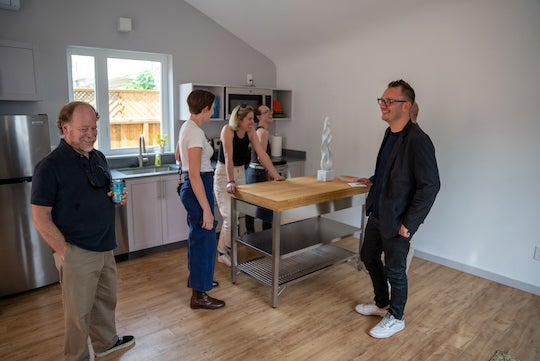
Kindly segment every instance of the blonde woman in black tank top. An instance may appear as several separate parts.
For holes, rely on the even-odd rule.
[[[214,178],[214,191],[223,221],[218,243],[218,261],[227,265],[231,265],[230,255],[231,239],[231,216],[230,212],[231,196],[237,189],[237,185],[245,184],[245,160],[249,156],[248,147],[249,143],[257,154],[262,165],[266,168],[273,179],[279,181],[284,179],[275,169],[269,156],[261,144],[254,128],[254,109],[248,105],[239,105],[233,109],[228,124],[223,127],[220,136],[221,144],[219,149],[217,166]]]

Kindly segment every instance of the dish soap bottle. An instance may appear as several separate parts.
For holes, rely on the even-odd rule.
[[[155,156],[155,160],[154,165],[157,166],[161,166],[161,153],[157,152],[156,152]]]

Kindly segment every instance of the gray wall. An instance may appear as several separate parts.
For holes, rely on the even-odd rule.
[[[278,131],[286,136],[286,148],[307,150],[306,173],[315,173],[319,167],[322,123],[325,116],[329,116],[332,124],[334,165],[337,174],[373,175],[377,151],[387,124],[381,120],[376,98],[381,96],[389,81],[404,77],[415,88],[420,109],[419,122],[435,143],[442,184],[441,191],[429,216],[414,238],[417,255],[540,295],[540,261],[533,260],[534,247],[540,245],[539,227],[540,193],[538,188],[540,176],[540,123],[538,107],[540,76],[540,2],[536,0],[427,1],[422,8],[411,8],[409,12],[386,13],[386,17],[361,24],[349,36],[288,59],[276,60],[279,88],[292,88],[294,96],[293,121],[278,123]],[[359,219],[357,211],[343,216],[353,223]]]
[[[66,45],[73,45],[171,54],[173,58],[173,78],[175,130],[179,129],[178,114],[178,84],[186,82],[239,85],[245,84],[247,73],[257,74],[257,85],[261,87],[271,87],[275,86],[276,72],[274,63],[183,1],[175,0],[148,1],[144,0],[94,0],[90,1],[76,0],[21,0],[21,11],[0,10],[0,39],[34,44],[38,49],[39,62],[38,66],[39,86],[43,101],[35,102],[0,102],[0,113],[15,114],[47,113],[52,124],[55,120],[61,107],[68,101],[67,66]],[[116,20],[118,16],[131,17],[133,21],[133,31],[129,33],[117,33]],[[222,123],[207,125],[208,136],[217,136]],[[55,128],[51,125],[52,143],[56,144],[59,139]]]

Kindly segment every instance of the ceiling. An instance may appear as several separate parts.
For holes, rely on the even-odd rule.
[[[287,57],[295,55],[357,31],[364,25],[369,22],[377,21],[383,24],[394,16],[405,16],[401,13],[431,0],[184,0],[188,3],[257,50],[275,62]]]

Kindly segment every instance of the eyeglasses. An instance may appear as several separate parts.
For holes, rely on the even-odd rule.
[[[409,102],[406,100],[397,100],[393,99],[377,98],[377,101],[379,105],[382,105],[384,103],[385,106],[388,107],[392,104],[395,103],[402,103]]]
[[[273,112],[270,110],[266,110],[261,112],[260,111],[260,115],[264,115],[265,114]]]
[[[105,188],[110,186],[111,180],[111,176],[109,172],[104,168],[100,165],[97,165],[97,169],[91,166],[92,169],[86,172],[89,181],[92,187],[97,188]]]
[[[81,155],[77,159],[76,163],[86,174],[90,185],[94,188],[109,188],[111,183],[112,177],[109,170],[103,167],[96,159],[91,157],[89,162],[85,157]]]

